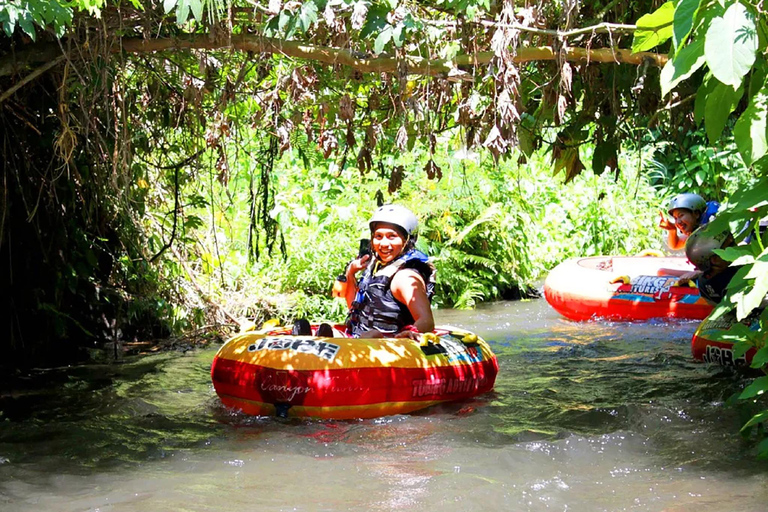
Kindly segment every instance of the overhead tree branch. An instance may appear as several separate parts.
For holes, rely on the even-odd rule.
[[[387,55],[374,57],[351,50],[306,44],[254,35],[233,35],[230,39],[214,40],[207,34],[195,34],[174,38],[143,39],[139,38],[124,38],[119,45],[114,45],[115,50],[136,53],[188,49],[200,49],[211,50],[230,49],[260,53],[270,53],[330,64],[339,64],[364,72],[398,72],[402,67],[402,61]],[[428,59],[415,56],[405,57],[408,73],[433,76],[445,76],[459,80],[471,78],[462,72],[461,68],[484,65],[490,62],[494,54],[490,52],[480,52],[474,55],[460,55],[452,59]],[[639,65],[646,62],[661,67],[667,62],[667,55],[648,52],[632,53],[629,49],[611,48],[590,48],[568,47],[562,50],[567,61],[590,63],[594,62]],[[551,46],[517,48],[514,60],[519,63],[556,60],[558,54]],[[0,76],[9,75],[19,67],[13,64],[19,58],[19,54],[0,59]],[[31,49],[22,55],[24,64],[50,62],[50,57],[44,59],[45,53]]]
[[[122,44],[123,50],[130,53],[160,51],[174,49],[219,49],[230,48],[257,53],[271,53],[331,64],[341,64],[363,72],[397,72],[401,67],[401,60],[388,56],[373,57],[350,50],[330,47],[303,44],[295,41],[288,41],[252,35],[239,35],[231,37],[231,44],[227,41],[214,41],[204,34],[171,39],[123,39]],[[589,49],[574,47],[564,48],[566,60],[584,62],[610,62],[621,64],[639,65],[646,62],[661,67],[666,64],[667,55],[648,52],[632,53],[629,49],[607,48]],[[449,75],[462,66],[486,65],[495,55],[491,52],[480,52],[475,55],[460,55],[453,59],[437,59],[431,60],[414,56],[406,57],[409,73],[427,75]],[[557,60],[557,53],[551,46],[517,48],[514,60],[519,63],[537,61]]]

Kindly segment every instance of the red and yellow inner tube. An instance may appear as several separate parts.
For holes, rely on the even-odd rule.
[[[492,390],[498,370],[497,359],[486,342],[472,333],[451,327],[441,328],[423,335],[421,341],[395,338],[375,339],[356,339],[343,336],[343,326],[335,326],[334,337],[294,336],[286,329],[274,329],[238,335],[228,341],[215,356],[211,371],[214,388],[224,404],[252,415],[270,415],[346,419],[375,417],[412,412],[442,402],[466,399]]]

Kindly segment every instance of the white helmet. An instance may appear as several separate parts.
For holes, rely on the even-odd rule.
[[[400,205],[392,204],[380,206],[373,214],[369,222],[369,226],[372,232],[376,223],[389,223],[402,229],[408,238],[415,239],[418,227],[418,219],[410,210]]]
[[[672,216],[672,211],[679,208],[691,210],[692,212],[701,214],[707,209],[707,203],[703,198],[697,194],[691,193],[683,193],[672,198],[669,204],[667,211]]]
[[[715,255],[714,250],[729,246],[733,239],[731,233],[727,230],[717,233],[715,233],[708,229],[708,225],[695,230],[688,238],[685,245],[685,253],[690,262],[698,269],[705,272],[711,268],[711,257]]]

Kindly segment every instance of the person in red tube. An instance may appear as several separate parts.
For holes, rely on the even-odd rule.
[[[698,227],[706,225],[714,216],[719,208],[719,203],[715,201],[705,201],[699,194],[685,193],[676,196],[670,201],[667,212],[675,221],[669,219],[660,211],[660,218],[659,227],[668,231],[667,244],[671,250],[679,250],[684,248],[686,240]]]
[[[347,286],[345,297],[349,310],[347,329],[353,336],[362,338],[391,337],[418,339],[418,333],[431,332],[435,325],[430,303],[434,292],[435,267],[429,262],[426,255],[415,248],[417,236],[418,220],[411,211],[401,205],[384,205],[375,211],[369,222],[371,237],[371,255],[364,255],[349,264],[346,271]],[[364,271],[358,283],[356,276],[359,271]]]

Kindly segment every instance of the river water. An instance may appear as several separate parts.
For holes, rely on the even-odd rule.
[[[221,407],[208,375],[215,348],[157,354],[111,364],[34,371],[18,377],[13,390],[0,394],[0,510],[5,511],[359,511],[676,511],[768,511],[767,463],[756,460],[753,446],[737,434],[750,412],[722,404],[749,381],[736,373],[690,361],[690,341],[696,322],[614,324],[601,322],[574,323],[557,316],[543,300],[490,304],[473,311],[437,310],[436,322],[471,329],[489,341],[501,364],[495,392],[472,401],[442,406],[411,415],[361,421],[304,421],[246,417]]]

